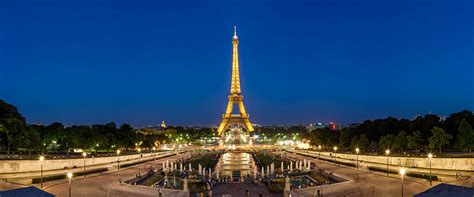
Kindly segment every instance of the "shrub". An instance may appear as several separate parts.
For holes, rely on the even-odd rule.
[[[146,159],[141,159],[141,161],[138,161],[130,163],[124,164],[120,164],[120,168],[123,168],[139,164],[148,162],[154,160],[154,158],[148,158]],[[173,155],[169,155],[161,157],[156,157],[157,160],[160,159],[172,156],[175,154],[171,154]]]
[[[429,181],[430,179],[430,175],[428,174],[424,174],[420,173],[408,172],[410,173],[406,173],[406,176],[417,178],[425,179]],[[386,169],[370,166],[367,168],[372,171],[376,171],[386,173],[387,171]],[[388,172],[388,173],[393,174],[399,174],[399,172],[394,170],[389,169]],[[431,175],[431,180],[433,181],[437,181],[438,179],[439,178],[435,175]]]
[[[348,166],[352,167],[356,167],[356,164],[352,163],[350,163],[339,161],[332,159],[328,159],[320,157],[319,158],[315,156],[302,154],[297,153],[300,155],[301,155],[313,158],[317,158],[317,159],[326,161],[335,163]]]
[[[285,184],[283,183],[270,183],[268,187],[269,192],[274,193],[276,193],[284,191]]]
[[[84,173],[83,171],[76,173],[73,174],[76,176],[80,176],[97,173],[102,172],[108,171],[107,170],[107,168],[99,168],[97,169],[88,170]],[[66,178],[66,174],[59,174],[61,175],[56,175],[44,176],[43,178],[43,182],[45,182],[57,180],[64,179]],[[41,181],[41,177],[36,177],[32,179],[32,183],[35,184],[40,183]]]

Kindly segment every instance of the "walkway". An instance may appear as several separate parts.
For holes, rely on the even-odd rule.
[[[130,168],[122,169],[118,172],[110,173],[99,176],[92,177],[73,180],[71,187],[73,196],[78,197],[85,196],[83,197],[92,196],[158,196],[158,189],[149,187],[141,186],[120,185],[118,179],[126,180],[131,179],[139,172],[144,173],[144,166],[141,164]],[[68,196],[68,184],[67,180],[63,180],[63,182],[45,188],[45,191],[49,192],[57,196]],[[183,154],[173,156],[156,160],[156,167],[160,167],[163,161],[169,160],[171,162],[188,155],[184,154]],[[175,190],[163,190],[162,193],[165,196],[179,196]],[[146,165],[153,164],[153,161],[146,163]]]
[[[228,184],[222,184],[215,187],[212,192],[212,196],[217,197],[242,197],[246,196],[246,190],[249,190],[249,195],[252,197],[258,197],[260,192],[264,197],[280,197],[284,195],[281,193],[270,193],[264,185],[259,186],[259,185],[254,184],[236,183],[230,183]]]

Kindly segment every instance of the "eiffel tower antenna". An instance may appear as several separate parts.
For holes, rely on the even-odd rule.
[[[236,28],[238,27],[234,26],[234,35],[233,37],[234,39],[239,37],[237,37]]]

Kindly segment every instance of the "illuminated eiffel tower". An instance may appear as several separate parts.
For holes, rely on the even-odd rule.
[[[248,132],[255,131],[249,120],[249,114],[247,114],[243,103],[243,97],[241,93],[240,82],[239,70],[238,51],[238,45],[239,41],[236,32],[236,28],[234,25],[234,35],[232,39],[233,47],[232,72],[232,77],[230,93],[228,97],[229,100],[225,114],[221,115],[223,119],[218,129],[218,134],[222,135],[225,130],[231,126],[239,125],[245,128]],[[234,104],[238,106],[240,113],[238,114],[233,114],[232,112]]]

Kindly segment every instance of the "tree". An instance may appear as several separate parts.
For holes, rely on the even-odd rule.
[[[370,142],[366,134],[362,134],[359,139],[358,145],[360,149],[364,150],[367,149],[370,143]]]
[[[320,129],[316,129],[310,132],[313,134],[313,138],[311,139],[310,144],[315,146],[320,145],[322,145],[326,147],[331,147],[335,145],[337,145],[338,142],[337,133],[336,133],[328,128],[324,128]]]
[[[408,148],[416,150],[418,153],[421,148],[422,148],[424,141],[424,140],[421,135],[421,132],[419,131],[414,131],[411,135],[407,136],[407,144]]]
[[[350,144],[351,149],[359,148],[359,140],[360,138],[357,134],[355,137],[354,135],[351,139],[351,146]]]
[[[352,133],[350,129],[346,128],[345,128],[340,131],[339,140],[339,144],[338,146],[342,148],[345,147],[349,147],[351,144],[351,138],[353,134]]]
[[[380,137],[379,143],[379,147],[384,150],[385,149],[392,149],[394,146],[396,139],[394,135],[390,134],[385,136],[384,135],[381,139]]]
[[[358,148],[362,150],[367,149],[370,143],[368,139],[366,134],[363,134],[359,136],[355,135],[351,140],[351,148],[353,149]]]
[[[15,143],[17,146],[21,146],[21,148],[25,148],[28,152],[28,155],[31,160],[31,152],[34,150],[39,150],[41,149],[41,145],[40,134],[36,129],[30,126],[27,127],[27,128],[18,132],[15,138]]]
[[[423,116],[419,116],[414,120],[412,121],[411,128],[412,131],[417,130],[418,130],[421,132],[421,136],[425,139],[429,138],[431,135],[431,129],[436,126],[437,127],[441,127],[440,119],[438,116],[430,114]]]
[[[20,121],[22,120],[14,119],[10,118],[10,119],[3,120],[1,124],[3,125],[3,129],[2,130],[4,133],[5,139],[4,139],[7,149],[7,155],[9,155],[12,147],[16,148],[15,138],[19,135],[19,131],[20,133],[24,128],[24,123]]]
[[[141,136],[142,142],[141,147],[147,148],[150,149],[155,146],[155,136],[153,135],[143,135]]]
[[[10,153],[10,149],[15,146],[14,141],[15,137],[18,133],[18,132],[23,130],[26,124],[25,118],[20,114],[15,106],[9,104],[2,100],[0,100],[0,140],[3,145],[0,145],[0,147],[6,147],[8,156]]]
[[[463,149],[463,151],[469,150],[469,153],[474,147],[474,131],[470,124],[465,120],[467,119],[462,119],[459,126],[458,131],[456,146],[459,148]]]
[[[453,113],[448,117],[446,119],[443,123],[443,128],[447,131],[452,135],[457,137],[459,132],[458,133],[460,124],[463,119],[467,121],[470,125],[474,125],[474,114],[471,112],[467,110],[464,110],[460,112]],[[456,143],[459,141],[455,140],[453,145],[456,147],[458,147]]]
[[[378,147],[378,146],[377,142],[373,141],[371,141],[369,147],[370,150],[373,151],[377,151]]]
[[[401,130],[396,137],[395,143],[394,145],[394,149],[396,149],[403,153],[405,148],[407,147],[407,135],[406,131],[402,130]]]
[[[432,150],[436,148],[438,148],[440,153],[441,153],[441,149],[448,144],[450,143],[448,142],[452,139],[452,135],[449,134],[444,131],[444,129],[437,127],[433,127],[435,128],[431,129],[432,135],[429,139],[429,148]]]
[[[119,147],[128,148],[134,148],[136,139],[137,138],[137,134],[133,128],[128,124],[122,124],[118,130],[117,137],[118,135],[118,145]]]
[[[55,149],[62,147],[66,147],[66,144],[62,143],[64,139],[68,137],[64,131],[64,125],[61,123],[56,122],[49,125],[44,128],[43,139],[43,143],[45,143],[48,148]]]

